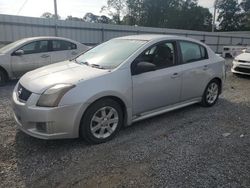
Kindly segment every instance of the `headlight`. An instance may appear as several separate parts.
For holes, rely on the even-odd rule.
[[[62,98],[65,94],[67,92],[71,89],[75,87],[75,85],[67,84],[58,84],[46,90],[40,97],[37,103],[37,106],[44,107],[54,107],[58,106],[59,103]]]

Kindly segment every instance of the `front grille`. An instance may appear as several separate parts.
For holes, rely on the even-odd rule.
[[[250,73],[250,69],[246,68],[238,67],[236,67],[235,70],[236,71],[244,73]]]
[[[250,63],[248,61],[240,60],[238,60],[238,62],[243,63]]]
[[[19,83],[17,90],[17,94],[18,98],[22,101],[25,101],[26,102],[29,98],[31,96],[32,92],[29,91],[20,84]]]

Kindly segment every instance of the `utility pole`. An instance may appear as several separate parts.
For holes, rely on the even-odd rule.
[[[214,10],[213,19],[212,28],[212,32],[216,31],[215,30],[215,28],[216,24],[215,26],[216,16],[217,6],[218,0],[215,0],[214,5]]]
[[[216,31],[215,30],[215,26],[216,12],[216,6],[214,6],[214,10],[213,19],[212,28],[212,32]]]
[[[216,19],[216,15],[218,3],[222,2],[220,1],[222,0],[215,0],[214,3],[214,10],[213,19],[212,28],[212,32],[216,31],[215,30],[216,24],[215,23]]]
[[[58,36],[58,31],[57,22],[58,18],[57,7],[57,0],[54,0],[54,7],[55,21],[55,36]]]

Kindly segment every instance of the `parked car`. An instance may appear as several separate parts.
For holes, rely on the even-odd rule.
[[[122,126],[130,125],[134,122],[196,103],[200,103],[204,106],[209,107],[215,104],[222,90],[225,73],[224,59],[218,56],[206,45],[196,40],[183,37],[164,35],[137,35],[113,39],[97,46],[71,61],[66,61],[38,69],[25,74],[16,85],[13,94],[13,107],[16,121],[20,128],[26,133],[37,138],[48,139],[75,138],[80,136],[89,142],[94,144],[106,142],[114,137]]]
[[[69,59],[74,57],[80,53],[87,50],[88,48],[87,46],[75,41],[69,39],[56,37],[34,37],[32,38],[28,38],[22,39],[7,45],[0,49],[0,85],[2,85],[9,79],[13,79],[20,78],[23,74],[27,72],[43,66],[62,61]]]
[[[223,47],[222,56],[224,58],[234,58],[242,53],[243,53],[243,51],[249,47],[245,46],[239,45],[237,46],[225,46]]]
[[[233,67],[232,65],[231,71],[235,74],[239,74],[250,75],[250,49],[247,49],[243,52],[245,53],[239,54],[241,55],[236,56],[233,62]]]

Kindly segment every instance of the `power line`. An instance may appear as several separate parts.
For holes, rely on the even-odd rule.
[[[29,0],[25,0],[21,7],[19,9],[17,13],[18,16],[20,12],[21,12],[25,5],[28,1]]]

